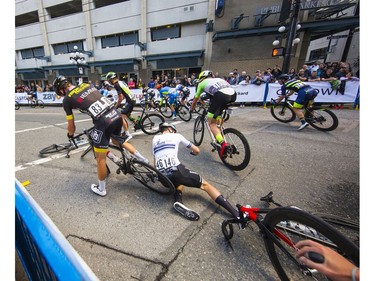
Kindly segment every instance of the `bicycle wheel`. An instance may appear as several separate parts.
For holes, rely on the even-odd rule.
[[[129,162],[130,172],[135,179],[150,189],[160,194],[167,195],[174,194],[175,188],[171,181],[154,167],[150,165],[140,161],[136,159],[134,159]]]
[[[191,120],[192,116],[192,114],[190,112],[188,107],[180,104],[177,108],[177,110],[176,108],[177,114],[183,121],[187,122]]]
[[[357,266],[359,266],[359,248],[343,235],[321,219],[297,208],[293,207],[281,207],[272,210],[267,214],[263,222],[266,227],[276,238],[281,244],[277,243],[269,236],[265,235],[264,240],[267,252],[274,267],[281,280],[329,280],[317,271],[306,267],[295,259],[296,249],[286,243],[283,239],[279,239],[280,234],[291,240],[294,244],[301,240],[310,239],[322,244],[333,249],[341,254],[351,261]],[[275,232],[279,232],[277,236]]]
[[[33,99],[31,102],[30,100],[30,104],[31,108],[35,108],[36,107],[36,103]]]
[[[319,107],[314,107],[313,106],[312,111],[308,110],[306,111],[305,116],[306,121],[313,127],[321,131],[330,131],[335,130],[338,126],[339,121],[338,120],[337,116],[331,111],[327,109]]]
[[[145,134],[152,135],[157,134],[159,131],[159,124],[165,122],[165,119],[160,115],[156,113],[149,113],[151,114],[146,114],[142,119],[140,123],[141,129]]]
[[[194,124],[193,135],[194,144],[197,146],[200,146],[203,140],[204,136],[204,129],[205,131],[204,124],[204,117],[202,116],[198,116],[196,119]]]
[[[37,100],[36,105],[37,106],[41,108],[44,108],[44,102],[41,100]]]
[[[224,138],[227,142],[229,146],[227,150],[227,156],[222,157],[221,159],[224,164],[231,169],[237,171],[245,169],[248,165],[250,161],[251,155],[250,147],[247,140],[243,134],[237,130],[233,128],[227,128],[223,130]]]
[[[67,150],[71,147],[71,143],[66,143],[64,144],[54,144],[42,149],[42,150],[39,151],[40,156],[45,156],[49,154],[57,153],[62,151]]]
[[[20,105],[16,100],[15,102],[15,110],[19,110],[20,109]]]
[[[160,105],[159,109],[160,113],[165,117],[168,118],[172,117],[173,113],[173,112],[169,104],[170,103],[164,102],[162,102],[164,103]]]
[[[281,106],[271,106],[271,115],[277,120],[284,123],[288,123],[294,121],[296,117],[296,116],[295,112],[288,106],[285,104]]]

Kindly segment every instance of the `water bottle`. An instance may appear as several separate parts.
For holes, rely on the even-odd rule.
[[[136,124],[139,124],[141,118],[140,117],[139,115],[136,120]]]
[[[113,162],[117,164],[118,163],[120,162],[120,159],[116,156],[110,151],[107,151],[107,157],[113,161]]]

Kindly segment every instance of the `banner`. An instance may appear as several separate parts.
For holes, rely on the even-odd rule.
[[[359,81],[346,81],[340,85],[334,90],[329,82],[311,82],[305,83],[312,87],[318,89],[319,93],[314,102],[325,103],[355,103],[359,97]],[[239,85],[231,86],[237,91],[237,97],[236,102],[262,102],[266,101],[269,102],[271,98],[276,99],[281,93],[280,89],[281,85],[277,83],[265,83],[261,85],[248,84],[250,85]],[[45,104],[61,104],[63,99],[59,97],[53,92],[43,92],[37,93],[38,99],[42,100]],[[26,93],[15,93],[15,99],[21,104],[27,104]],[[135,97],[138,104],[142,96],[142,89],[133,89],[131,90]],[[193,98],[195,94],[195,87],[189,87],[190,91],[189,99]],[[116,90],[110,92],[114,97],[117,101],[117,94]],[[159,91],[155,89],[156,93],[156,100],[160,99]],[[296,95],[291,95],[291,100],[295,99]],[[125,103],[125,99],[124,101],[121,103]]]

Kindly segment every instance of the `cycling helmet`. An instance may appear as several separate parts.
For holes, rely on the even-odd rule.
[[[171,128],[175,134],[177,131],[176,127],[172,124],[165,122],[164,122],[159,125],[159,129],[162,133],[164,130],[164,129],[169,128]]]
[[[106,80],[109,80],[113,78],[116,78],[117,76],[115,72],[108,72],[106,76]]]
[[[288,74],[281,74],[278,78],[278,80],[283,80],[288,81],[290,78]]]
[[[180,84],[176,86],[176,90],[178,91],[181,91],[183,88],[184,87]]]
[[[196,85],[199,83],[199,79],[194,79],[193,84]]]
[[[55,93],[59,96],[63,95],[60,93],[61,88],[64,84],[69,83],[68,79],[64,76],[61,75],[57,77],[53,82],[53,88],[55,92]]]
[[[149,89],[149,87],[145,87],[142,89],[142,93],[144,93],[148,91]]]
[[[207,78],[208,77],[213,77],[213,75],[212,71],[208,70],[204,70],[206,71],[202,71],[199,75],[198,77],[199,81],[200,82]]]
[[[108,81],[104,81],[104,86],[107,87],[113,88],[113,87]]]

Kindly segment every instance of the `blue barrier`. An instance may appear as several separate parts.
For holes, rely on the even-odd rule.
[[[16,213],[15,217],[16,249],[29,280],[43,281],[44,280],[68,280],[72,281],[85,280],[90,281],[99,280],[66,239],[51,220],[34,200],[20,182],[16,178],[15,183],[15,209]]]

